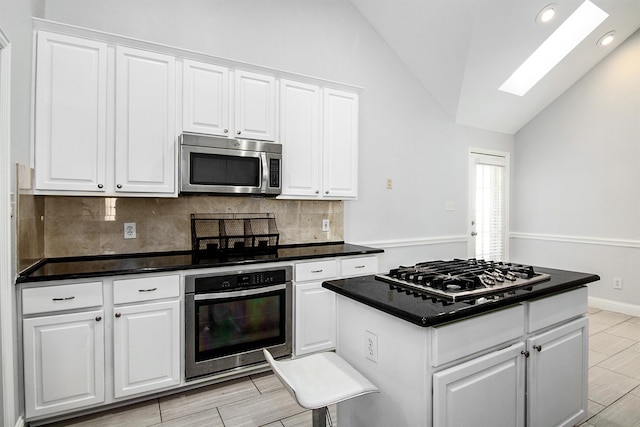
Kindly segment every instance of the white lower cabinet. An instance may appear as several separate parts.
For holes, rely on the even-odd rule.
[[[527,420],[527,425],[531,427],[568,426],[576,425],[587,413],[587,395],[588,385],[587,381],[588,363],[588,318],[582,317],[569,323],[531,337],[527,341],[527,346],[530,356],[527,360]]]
[[[179,326],[180,316],[180,302],[176,300],[114,308],[114,394],[117,398],[136,394],[180,383],[180,330]]]
[[[494,352],[442,371],[433,375],[433,425],[440,427],[477,426],[508,427],[519,427],[524,425],[525,380],[524,375],[525,360],[521,354],[524,350],[524,343],[517,343],[505,349]]]
[[[67,411],[105,402],[104,382],[105,363],[104,358],[104,313],[101,309],[84,312],[37,317],[23,320],[24,371],[25,389],[25,414],[27,418]]]

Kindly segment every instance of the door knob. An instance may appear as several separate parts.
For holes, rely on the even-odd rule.
[[[475,237],[476,235],[477,237],[477,232],[473,231],[472,233],[471,231],[471,236]]]

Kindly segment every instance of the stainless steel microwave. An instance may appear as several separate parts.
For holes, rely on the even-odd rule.
[[[227,138],[185,133],[180,136],[180,193],[224,194],[276,196],[282,193],[282,173],[281,169],[282,157],[282,148],[280,144],[268,142]]]

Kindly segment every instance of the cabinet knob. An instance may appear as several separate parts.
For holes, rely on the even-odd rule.
[[[228,129],[224,129],[223,131],[225,134],[228,133]]]
[[[237,131],[237,134],[240,135],[241,133],[241,131]]]
[[[540,345],[534,345],[533,348],[538,351],[540,352],[542,350],[542,346]]]
[[[117,184],[116,186],[119,190],[120,188],[121,190],[122,186],[121,184]]]
[[[96,186],[100,189],[104,188],[103,187],[103,184],[99,184]]]
[[[100,316],[98,316],[94,319],[99,322],[100,321],[102,320],[102,317]]]
[[[117,312],[116,311],[115,316],[116,318],[120,318],[121,317],[121,313]]]
[[[319,191],[317,190],[316,189],[315,194],[319,194]]]
[[[329,191],[325,191],[325,194],[329,194]]]
[[[521,354],[525,356],[527,358],[528,358],[530,354],[529,351],[523,351],[525,350],[521,351]]]

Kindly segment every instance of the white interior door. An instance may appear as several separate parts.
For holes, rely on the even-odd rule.
[[[509,154],[502,152],[494,152],[471,150],[469,156],[469,204],[468,257],[473,258],[501,261],[508,261],[509,254],[508,247],[509,201]]]

